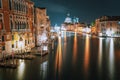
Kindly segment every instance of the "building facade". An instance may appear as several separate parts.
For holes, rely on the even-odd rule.
[[[72,18],[71,18],[69,13],[68,13],[66,18],[65,19],[64,23],[61,25],[61,29],[63,30],[72,31],[77,31],[77,27],[79,26],[79,18],[76,17]]]
[[[0,0],[0,24],[1,46],[1,51],[5,51],[6,54],[10,55],[13,49],[14,51],[14,52],[18,53],[19,52],[24,52],[29,50],[34,47],[35,39],[34,34],[33,36],[34,28],[34,3],[32,1],[28,0]]]
[[[36,46],[40,46],[42,42],[47,42],[45,41],[49,40],[50,36],[50,23],[49,16],[47,16],[46,9],[47,8],[40,8],[36,7],[35,10],[35,26],[36,30],[35,34],[36,38],[35,43],[36,41]]]
[[[120,16],[103,16],[97,19],[96,20],[95,26],[98,34],[100,36],[119,36],[120,34]]]

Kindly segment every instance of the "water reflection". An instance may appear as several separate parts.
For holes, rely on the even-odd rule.
[[[66,30],[65,32],[64,30],[64,42],[68,41],[67,40]]]
[[[58,73],[59,76],[61,74],[62,62],[62,55],[61,42],[61,37],[59,35],[58,39],[58,43],[56,55],[55,60],[55,73],[59,72]]]
[[[76,64],[77,56],[77,33],[75,32],[74,36],[73,49],[73,64],[75,65]]]
[[[104,38],[104,39],[96,37],[97,38],[89,37],[84,35],[76,37],[78,35],[74,34],[75,35],[74,37],[72,36],[68,37],[67,35],[67,41],[69,41],[65,43],[66,39],[66,37],[62,38],[62,42],[61,39],[61,37],[58,38],[57,47],[56,47],[54,52],[56,52],[56,53],[48,55],[48,59],[44,61],[41,62],[40,57],[38,57],[32,60],[22,61],[19,62],[20,64],[17,69],[12,70],[12,71],[0,68],[0,79],[3,80],[12,80],[16,79],[21,80],[35,80],[33,79],[40,80],[82,80],[116,80],[114,79],[120,80],[120,61],[120,55],[119,57],[120,52],[120,48],[118,44],[119,42],[120,44],[120,40],[118,40],[117,39],[116,44],[119,47],[115,46],[114,39],[116,40],[116,38]],[[44,71],[42,72],[44,73],[40,73],[40,70]],[[45,59],[44,56],[42,60],[44,60]],[[77,48],[81,50],[76,50]],[[73,64],[73,62],[75,63],[77,64]],[[47,64],[47,68],[46,70],[46,66]],[[72,49],[73,47],[73,50],[69,50]],[[35,63],[34,65],[32,64]],[[33,68],[35,69],[30,69]],[[80,44],[77,44],[78,43]]]
[[[65,30],[64,33],[64,42],[63,55],[64,59],[66,56],[67,43],[67,35]]]
[[[99,68],[99,72],[101,71],[101,67],[102,65],[101,66],[102,62],[102,56],[103,46],[102,48],[103,44],[102,46],[103,40],[103,38],[99,38],[99,45],[98,58],[98,62]]]
[[[89,62],[90,48],[90,40],[88,35],[86,35],[85,47],[85,51],[84,55],[85,53],[84,58],[84,68],[86,76],[88,76],[88,72]]]
[[[18,78],[19,80],[23,80],[24,76],[25,72],[24,74],[25,68],[25,64],[24,60],[19,60],[20,66],[18,68]]]
[[[113,79],[114,77],[114,42],[113,38],[110,39],[110,43],[109,56],[109,74],[111,75],[109,75],[111,79],[111,80],[115,80]]]
[[[46,77],[47,73],[47,69],[48,61],[43,62],[40,66],[40,70],[42,70],[41,73],[40,77],[41,76],[42,76],[42,80],[44,80]]]

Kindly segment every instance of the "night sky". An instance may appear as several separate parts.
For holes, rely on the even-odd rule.
[[[80,22],[83,22],[90,23],[96,19],[97,18],[103,15],[115,16],[119,16],[120,14],[120,0],[32,0],[35,4],[35,6],[42,7],[46,7],[47,9],[47,13],[49,17],[50,15],[51,25],[54,26],[56,24],[60,25],[60,24],[64,22],[65,18],[67,15],[67,13],[70,13],[71,17],[79,17]]]

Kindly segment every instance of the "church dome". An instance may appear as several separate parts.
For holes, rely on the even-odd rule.
[[[64,23],[72,23],[72,19],[70,18],[70,14],[67,14],[67,18],[66,16]]]

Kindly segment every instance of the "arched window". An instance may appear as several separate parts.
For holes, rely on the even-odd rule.
[[[20,29],[23,29],[22,22],[20,22],[20,27],[21,25]]]
[[[18,2],[18,11],[21,11],[21,4],[22,3]]]
[[[26,4],[26,13],[28,13],[28,4]]]
[[[19,8],[19,4],[20,3],[16,2],[16,9],[18,12]]]
[[[26,26],[24,22],[24,29],[26,29]]]
[[[18,31],[20,28],[20,23],[18,22],[17,26],[18,24]]]
[[[27,23],[26,28],[29,29],[29,25],[27,21]]]
[[[4,15],[0,14],[0,30],[3,30],[3,16]]]
[[[12,16],[10,16],[10,28],[12,31],[13,27]]]
[[[12,10],[12,0],[9,0],[9,9]]]
[[[15,29],[17,29],[16,25],[16,21],[15,24]]]
[[[16,2],[14,0],[14,10],[16,10]]]
[[[0,0],[0,8],[2,8],[2,0]]]

